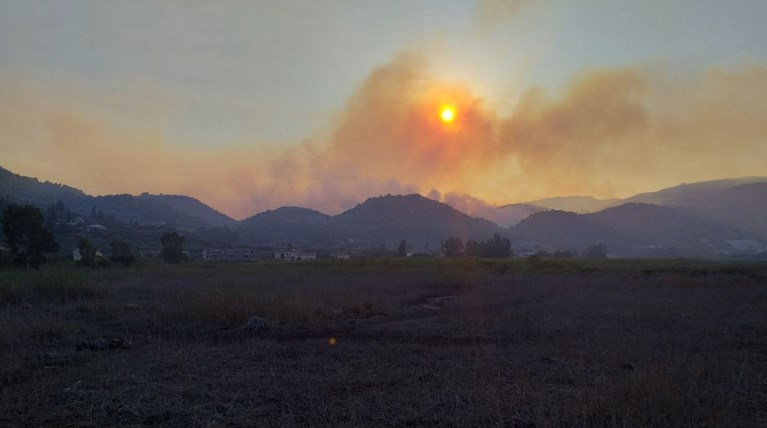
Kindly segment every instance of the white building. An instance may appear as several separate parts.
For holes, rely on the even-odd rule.
[[[290,251],[286,251],[282,252],[275,252],[275,259],[282,260],[295,261],[314,260],[318,259],[316,253],[310,253]]]
[[[250,249],[205,249],[202,253],[202,260],[225,261],[243,261],[256,260],[258,257],[256,250]]]

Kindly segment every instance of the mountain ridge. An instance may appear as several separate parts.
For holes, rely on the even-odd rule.
[[[539,212],[522,221],[513,229],[519,236],[551,246],[555,249],[573,249],[579,252],[589,245],[604,244],[615,254],[626,256],[680,255],[692,256],[713,255],[733,255],[739,251],[733,241],[759,241],[767,244],[767,237],[733,228],[705,218],[668,207],[638,203],[626,203],[594,213],[584,214],[554,210]]]
[[[751,177],[685,184],[638,195],[622,200],[603,200],[587,197],[560,197],[547,199],[559,203],[580,204],[581,208],[603,204],[613,204],[596,212],[577,213],[526,204],[510,204],[495,208],[467,195],[462,196],[465,206],[484,210],[486,216],[463,212],[445,202],[433,200],[418,194],[374,196],[337,215],[330,215],[308,208],[287,206],[261,212],[240,221],[234,220],[190,196],[153,194],[91,196],[76,188],[22,176],[0,168],[0,202],[29,203],[45,209],[60,200],[75,212],[95,222],[103,216],[117,219],[126,223],[157,224],[188,231],[207,231],[205,236],[219,236],[230,245],[261,246],[279,246],[291,244],[309,247],[383,246],[394,249],[402,239],[414,247],[438,251],[441,241],[450,237],[485,241],[497,233],[513,239],[512,243],[542,249],[581,249],[590,244],[605,243],[617,255],[717,255],[735,254],[736,247],[765,248],[767,232],[767,178]],[[504,227],[495,222],[505,222]]]
[[[523,204],[535,206],[548,209],[585,213],[595,212],[620,203],[621,199],[599,199],[589,196],[556,196],[537,200],[524,202]]]
[[[92,211],[101,212],[103,216],[112,216],[124,222],[133,221],[141,223],[168,223],[187,230],[209,227],[232,226],[237,222],[193,197],[182,195],[172,195],[143,193],[139,195],[122,194],[93,196],[75,188],[61,184],[40,181],[36,178],[19,175],[0,167],[0,196],[12,203],[36,205],[43,210],[61,200],[73,211],[84,217],[89,216]]]

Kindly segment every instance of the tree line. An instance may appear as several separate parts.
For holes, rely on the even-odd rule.
[[[17,267],[23,267],[27,269],[38,268],[47,260],[46,255],[58,252],[60,247],[50,230],[52,226],[52,217],[61,215],[64,210],[64,206],[53,206],[49,209],[47,218],[40,209],[32,205],[25,205],[3,204],[2,217],[0,221],[7,246],[8,260],[4,260],[5,256],[0,251],[0,264],[7,263]],[[110,261],[121,264],[126,267],[132,265],[137,259],[129,245],[124,241],[116,239],[110,242],[110,254],[108,258],[104,257],[98,250],[91,240],[85,237],[80,237],[77,247],[79,254],[78,266],[106,266]],[[161,235],[160,240],[162,246],[161,257],[169,264],[176,264],[186,260],[186,256],[183,250],[185,237],[176,232],[166,232]],[[65,218],[72,214],[66,211]]]
[[[467,240],[465,245],[459,237],[451,237],[441,243],[442,250],[446,257],[460,257],[497,258],[508,258],[512,256],[511,245],[510,240],[496,233],[492,238],[484,242],[471,240]]]

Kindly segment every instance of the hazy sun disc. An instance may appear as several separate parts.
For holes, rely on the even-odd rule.
[[[453,107],[449,106],[443,106],[440,112],[440,118],[443,122],[447,123],[452,122],[455,118],[455,110]]]

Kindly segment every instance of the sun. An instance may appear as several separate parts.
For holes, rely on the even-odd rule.
[[[456,114],[455,108],[451,106],[443,106],[440,110],[440,118],[444,123],[448,123],[452,122],[455,118]]]

